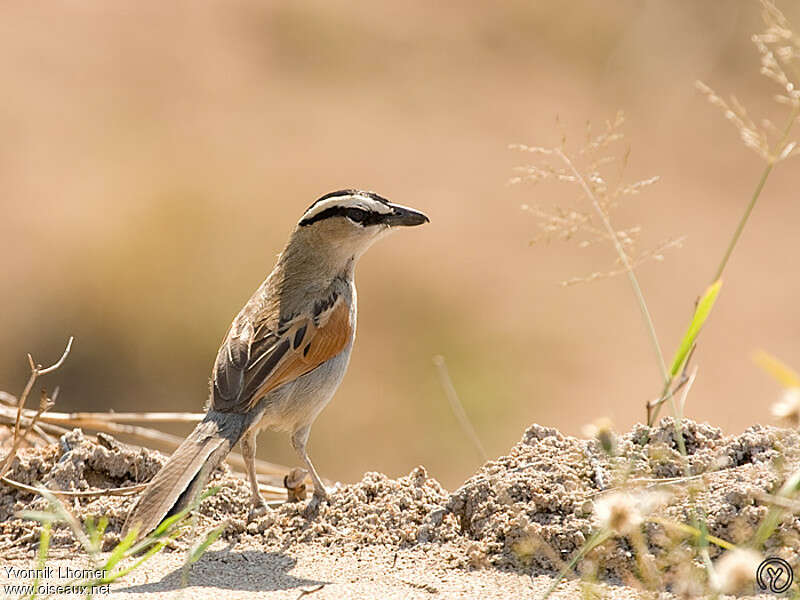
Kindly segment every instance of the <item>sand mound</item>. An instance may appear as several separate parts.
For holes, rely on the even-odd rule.
[[[29,486],[39,484],[53,490],[80,491],[129,486],[148,481],[159,470],[165,459],[160,453],[143,449],[134,450],[108,436],[101,435],[102,445],[91,441],[77,429],[61,436],[58,444],[37,448],[19,450],[6,477]],[[40,529],[37,522],[22,519],[16,516],[23,510],[46,510],[49,504],[40,495],[18,490],[0,483],[0,548],[9,548],[4,554],[9,556],[15,553],[29,554],[38,542]],[[75,498],[68,505],[80,519],[104,516],[109,520],[107,544],[114,543],[134,499],[126,497],[101,496],[88,498]],[[51,546],[55,548],[73,547],[77,544],[67,527],[55,527]]]
[[[450,496],[435,479],[430,478],[423,467],[417,467],[407,476],[393,480],[380,473],[367,473],[360,482],[346,486],[332,494],[329,505],[322,505],[316,518],[310,521],[301,515],[302,503],[287,503],[258,520],[245,525],[239,522],[232,524],[233,533],[250,535],[261,535],[267,543],[287,546],[296,543],[317,542],[327,545],[361,546],[374,544],[400,547],[416,544],[420,528],[434,510],[441,510]],[[455,520],[451,520],[451,535],[455,533]]]
[[[681,460],[673,420],[665,419],[655,428],[637,426],[619,440],[616,457],[610,457],[596,440],[583,440],[565,436],[556,430],[536,425],[529,428],[510,454],[487,463],[450,498],[446,509],[458,518],[461,534],[481,544],[488,563],[505,568],[557,570],[579,550],[595,529],[594,505],[610,491],[623,486],[634,497],[656,506],[654,513],[679,523],[690,523],[695,515],[689,496],[692,492],[696,506],[706,516],[709,533],[738,544],[748,541],[768,510],[762,501],[764,493],[774,493],[790,471],[800,466],[800,436],[794,431],[754,425],[739,436],[724,436],[715,427],[684,421],[684,432],[688,461]],[[684,576],[693,567],[679,543],[687,536],[655,523],[645,524],[647,558],[668,582]],[[638,567],[629,540],[622,537],[609,540],[590,554],[583,567],[604,580],[626,581]],[[796,566],[800,519],[789,515],[767,545],[770,554],[778,554]],[[682,479],[674,485],[657,486],[658,481],[678,477]],[[720,552],[713,544],[709,549],[712,558]],[[692,478],[683,478],[686,468]]]
[[[332,494],[330,504],[323,504],[315,520],[308,520],[302,515],[303,503],[286,503],[254,521],[248,521],[250,490],[246,481],[231,474],[225,466],[212,475],[211,484],[220,486],[220,491],[203,502],[198,512],[198,526],[202,529],[224,525],[224,539],[258,538],[259,543],[283,548],[296,543],[338,544],[347,546],[374,545],[401,546],[416,543],[419,528],[434,509],[441,509],[450,495],[421,467],[416,467],[408,476],[393,480],[380,473],[367,473],[360,482],[343,487]],[[105,445],[95,443],[76,429],[62,437],[56,445],[19,451],[8,477],[26,485],[41,484],[50,489],[75,491],[130,486],[151,479],[166,459],[157,451],[130,448],[105,435]],[[47,510],[47,501],[38,495],[0,484],[0,548],[13,548],[20,556],[31,556],[35,550],[40,529],[37,522],[22,519],[18,515],[22,510]],[[104,516],[109,520],[104,542],[106,549],[118,542],[122,526],[135,501],[135,496],[73,497],[67,505],[79,519]],[[79,547],[65,525],[57,527],[50,546],[55,550]]]
[[[224,540],[243,547],[284,550],[297,545],[337,546],[348,550],[372,545],[395,550],[412,547],[435,551],[450,566],[493,567],[511,571],[554,573],[581,548],[597,526],[596,505],[621,488],[652,514],[675,523],[688,523],[698,514],[704,514],[710,534],[737,543],[747,542],[768,510],[763,495],[775,492],[790,471],[800,467],[800,435],[792,430],[755,426],[736,436],[723,436],[719,429],[685,420],[683,426],[688,458],[680,457],[673,421],[665,418],[656,428],[638,426],[616,440],[616,455],[609,456],[596,440],[581,440],[538,425],[531,426],[510,453],[488,463],[451,495],[420,466],[395,481],[379,473],[367,473],[360,482],[337,489],[312,521],[302,515],[302,503],[287,503],[249,523],[249,488],[247,482],[219,468],[211,480],[222,489],[202,504],[198,524],[202,528],[224,524]],[[52,489],[71,490],[122,487],[151,479],[165,459],[157,452],[130,448],[108,437],[96,444],[76,429],[51,446],[20,451],[8,476],[25,484],[41,483]],[[691,571],[700,569],[685,550],[687,535],[661,523],[644,522],[639,546],[623,535],[608,540],[588,555],[579,568],[605,581],[629,582],[644,569],[642,558],[658,573],[658,587],[677,589]],[[0,494],[0,545],[6,556],[32,556],[38,541],[38,524],[15,516],[23,509],[46,509],[46,502],[36,495],[2,485]],[[109,517],[105,546],[113,545],[135,497],[71,498],[70,507],[81,520],[89,515]],[[796,566],[800,560],[800,519],[788,514],[767,543],[768,554],[781,556]],[[53,548],[73,551],[78,546],[67,528],[59,527],[53,538]],[[714,545],[708,548],[713,559],[720,552]]]

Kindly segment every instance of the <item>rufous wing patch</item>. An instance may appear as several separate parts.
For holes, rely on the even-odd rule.
[[[310,318],[294,323],[285,333],[286,345],[280,344],[286,351],[249,400],[250,407],[266,394],[281,385],[308,373],[344,350],[352,334],[352,325],[350,321],[350,309],[340,297],[332,306],[315,320]]]

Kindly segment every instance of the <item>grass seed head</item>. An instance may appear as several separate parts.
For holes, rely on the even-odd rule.
[[[773,404],[771,408],[772,415],[776,418],[789,424],[794,427],[800,426],[800,387],[792,387],[786,389],[783,393],[779,401]]]
[[[640,527],[643,520],[638,504],[637,498],[632,494],[621,492],[612,492],[596,501],[594,507],[596,520],[601,529],[613,531],[618,534],[624,536],[628,535]]]
[[[596,439],[600,444],[606,454],[610,456],[616,455],[617,447],[617,437],[613,429],[613,425],[610,419],[606,418],[601,418],[593,423],[583,426],[583,432],[585,436]]]
[[[710,103],[720,109],[725,117],[737,130],[744,145],[754,151],[770,165],[800,154],[797,141],[790,139],[790,132],[800,113],[800,38],[782,12],[777,8],[772,0],[761,0],[764,31],[753,36],[752,40],[760,56],[761,74],[778,86],[779,90],[773,97],[778,104],[790,108],[789,122],[782,131],[764,119],[759,126],[750,116],[743,104],[733,94],[726,100],[703,82],[697,81],[697,87]]]
[[[565,280],[563,286],[587,282],[628,272],[651,260],[662,261],[666,250],[681,246],[682,238],[664,240],[650,248],[643,249],[641,242],[642,229],[640,225],[621,227],[611,221],[616,218],[616,212],[628,198],[638,195],[660,180],[655,176],[632,182],[625,182],[624,177],[630,154],[630,148],[619,149],[624,140],[623,126],[625,122],[623,112],[618,112],[613,120],[608,120],[598,132],[587,122],[585,138],[576,148],[568,149],[566,135],[562,134],[560,145],[550,148],[517,144],[510,147],[532,155],[532,163],[514,168],[516,175],[508,181],[512,184],[527,183],[558,182],[577,187],[580,191],[578,202],[569,206],[558,205],[552,206],[530,203],[523,204],[521,209],[535,217],[539,233],[531,242],[573,241],[582,249],[604,244],[614,247],[617,257],[612,268]]]
[[[725,594],[730,594],[747,591],[752,587],[758,567],[762,560],[761,554],[751,549],[742,549],[738,548],[727,552],[717,561],[715,570],[711,578],[711,585],[715,591]]]

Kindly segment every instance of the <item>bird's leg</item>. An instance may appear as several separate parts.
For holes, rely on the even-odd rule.
[[[247,519],[251,520],[260,516],[269,510],[267,503],[261,495],[258,485],[255,466],[256,440],[257,431],[253,428],[244,435],[241,440],[241,448],[251,488],[251,500],[252,506]]]
[[[324,485],[308,455],[306,448],[310,432],[310,424],[297,430],[292,434],[291,439],[292,446],[300,457],[304,462],[310,473],[314,486],[314,490],[312,498],[309,502],[304,511],[307,517],[313,516],[316,512],[321,501],[328,501],[328,495]]]

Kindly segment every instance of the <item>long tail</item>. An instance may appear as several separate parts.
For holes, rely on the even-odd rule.
[[[247,416],[240,414],[209,411],[204,418],[176,450],[149,484],[128,517],[123,528],[123,536],[136,526],[140,538],[148,534],[164,519],[186,508],[203,489],[210,475],[245,432]]]

